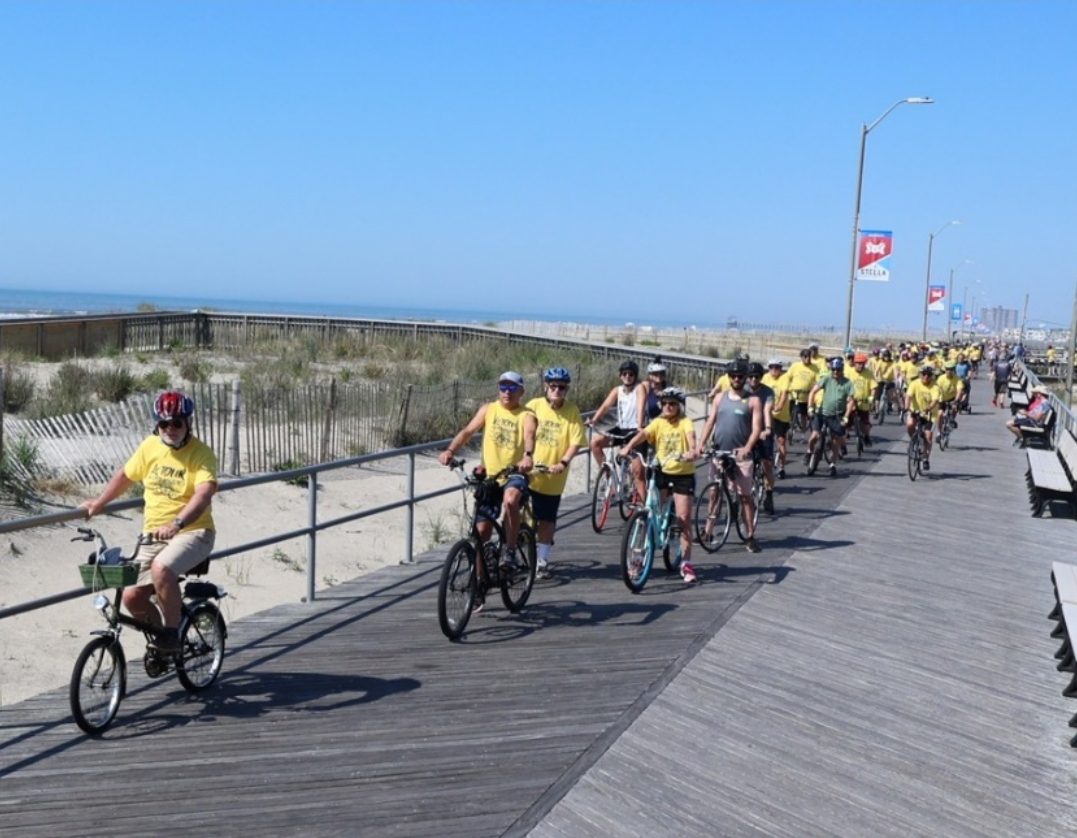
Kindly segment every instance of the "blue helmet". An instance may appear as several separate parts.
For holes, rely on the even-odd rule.
[[[177,418],[188,418],[194,413],[194,402],[190,397],[178,391],[165,391],[158,395],[154,403],[153,409],[154,417],[157,421],[171,420]]]
[[[543,380],[548,383],[554,381],[562,381],[567,383],[571,383],[571,374],[565,367],[551,367],[546,370],[543,375]]]

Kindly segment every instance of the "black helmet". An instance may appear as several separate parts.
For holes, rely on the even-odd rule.
[[[727,369],[727,374],[731,375],[740,375],[746,377],[749,373],[749,364],[745,361],[738,359],[729,365]]]
[[[631,372],[632,374],[638,378],[639,374],[639,366],[634,360],[626,360],[619,365],[619,373]]]
[[[765,371],[761,363],[757,362],[748,363],[747,374],[750,377],[761,377]]]
[[[670,386],[658,392],[658,398],[660,402],[675,401],[682,405],[686,403],[686,394],[681,388]]]

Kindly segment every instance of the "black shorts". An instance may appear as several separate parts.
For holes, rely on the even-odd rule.
[[[635,436],[638,430],[632,428],[626,429],[619,426],[615,426],[606,431],[602,432],[602,435],[611,440],[614,445],[622,445]]]
[[[819,412],[813,415],[812,425],[812,429],[821,432],[823,427],[823,423],[826,423],[833,437],[838,438],[844,437],[846,432],[845,426],[842,424],[840,416],[825,416]]]
[[[773,459],[774,449],[774,437],[773,435],[765,439],[758,440],[752,451],[753,460],[758,460],[767,461]]]
[[[774,437],[778,438],[782,438],[786,437],[790,426],[789,422],[774,418],[772,420],[772,425]]]
[[[674,494],[694,496],[695,490],[695,475],[669,475],[659,470],[657,477],[657,484],[660,489],[670,489]]]
[[[996,379],[994,382],[994,394],[997,396],[1003,393],[1007,388],[1007,379]]]
[[[545,522],[556,522],[561,499],[561,495],[550,495],[531,490],[530,492],[532,509],[536,521]]]

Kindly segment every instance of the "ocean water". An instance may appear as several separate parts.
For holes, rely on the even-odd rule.
[[[0,318],[37,316],[131,312],[148,303],[157,309],[188,311],[197,309],[247,313],[388,319],[412,319],[440,322],[471,323],[501,322],[509,320],[566,321],[602,325],[624,325],[624,319],[578,312],[545,315],[531,311],[446,309],[397,306],[393,307],[347,303],[296,302],[199,297],[175,297],[146,294],[133,295],[15,289],[0,289]],[[657,326],[683,326],[678,323],[665,323],[650,319]]]

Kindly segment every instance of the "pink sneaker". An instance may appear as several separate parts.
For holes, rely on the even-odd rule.
[[[687,584],[694,584],[697,580],[696,574],[690,563],[686,562],[682,562],[680,570],[683,581]]]

